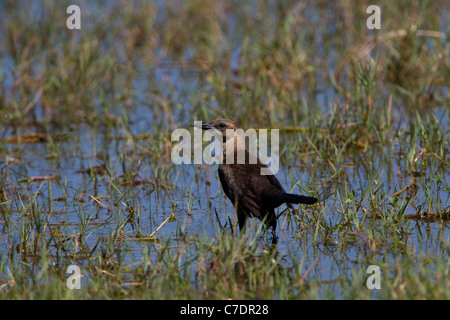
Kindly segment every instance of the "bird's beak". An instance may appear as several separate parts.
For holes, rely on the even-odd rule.
[[[197,127],[202,129],[205,130],[213,129],[213,128],[209,122],[205,122],[204,124],[202,121],[201,127],[197,126],[195,123],[191,125],[194,127]]]
[[[213,129],[213,125],[212,127],[211,124],[208,122],[204,123],[202,123],[202,129],[205,130]]]

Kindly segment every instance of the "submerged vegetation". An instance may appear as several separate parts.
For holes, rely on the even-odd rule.
[[[68,1],[5,1],[0,6],[0,298],[5,299],[227,299],[450,299],[450,202],[449,155],[450,9],[447,1],[378,1],[382,17],[381,30],[366,29],[368,1],[138,1],[79,1],[82,15],[81,31],[66,29]],[[214,165],[174,165],[171,161],[171,132],[177,128],[189,128],[194,120],[211,120],[219,117],[237,120],[243,128],[280,128],[280,172],[276,175],[287,191],[317,197],[320,202],[297,212],[279,207],[278,243],[273,245],[256,221],[243,237],[237,232],[234,214],[220,187]],[[81,271],[81,290],[67,288],[68,266],[77,265]],[[367,289],[369,265],[380,267],[380,289]]]

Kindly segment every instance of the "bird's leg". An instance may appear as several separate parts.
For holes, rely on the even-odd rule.
[[[277,236],[275,231],[273,228],[272,233],[272,245],[276,245],[278,242],[278,236]]]
[[[269,226],[272,228],[272,244],[278,243],[277,242],[278,237],[276,235],[277,220],[275,215],[272,216]]]
[[[277,242],[278,237],[276,235],[277,219],[277,215],[276,217],[274,208],[269,208],[267,214],[265,218],[266,220],[266,233],[269,228],[273,229],[272,230],[272,244],[276,244]]]
[[[268,210],[267,219],[267,223],[268,227],[272,227],[274,233],[276,231],[277,223],[277,215],[276,217],[274,208],[269,208]]]
[[[238,215],[237,213],[238,219],[239,229],[241,233],[245,231],[246,221],[246,217],[245,213],[242,212],[238,210]]]

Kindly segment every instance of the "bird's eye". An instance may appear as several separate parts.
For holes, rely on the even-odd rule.
[[[224,123],[220,123],[219,125],[222,129],[223,128],[226,126]]]

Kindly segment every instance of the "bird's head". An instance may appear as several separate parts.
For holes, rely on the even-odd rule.
[[[229,129],[237,130],[239,128],[235,122],[231,120],[225,119],[217,119],[210,122],[206,122],[202,123],[202,127],[200,127],[204,130],[215,129],[219,130],[222,134],[224,137],[226,134],[226,130]]]

